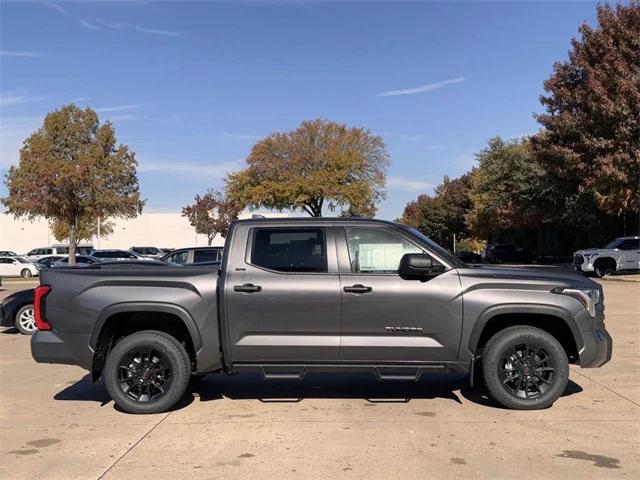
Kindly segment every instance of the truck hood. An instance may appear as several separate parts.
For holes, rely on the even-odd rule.
[[[585,249],[576,251],[574,254],[583,255],[604,254],[608,254],[616,252],[616,250],[612,249],[600,249],[594,248],[592,249]]]
[[[506,281],[517,283],[525,283],[547,284],[553,287],[557,286],[562,287],[592,288],[596,289],[600,288],[599,284],[588,278],[582,274],[564,267],[542,267],[520,268],[499,267],[487,266],[478,266],[480,267],[458,270],[461,276],[479,279],[483,278],[489,280],[498,281],[502,279]]]

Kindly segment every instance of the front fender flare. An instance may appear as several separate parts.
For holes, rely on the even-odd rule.
[[[468,346],[469,350],[472,354],[476,353],[478,344],[482,333],[484,329],[491,319],[498,315],[509,314],[532,314],[552,316],[562,319],[568,326],[572,334],[579,353],[582,349],[584,344],[581,331],[576,321],[570,312],[562,307],[551,305],[535,305],[523,303],[521,304],[515,303],[511,304],[494,305],[484,310],[476,322],[469,337]]]

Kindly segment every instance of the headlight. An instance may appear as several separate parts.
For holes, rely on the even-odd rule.
[[[597,289],[576,289],[560,287],[557,287],[551,290],[552,293],[567,295],[575,298],[582,303],[585,308],[589,313],[591,317],[596,317],[596,306],[600,300],[600,291]]]

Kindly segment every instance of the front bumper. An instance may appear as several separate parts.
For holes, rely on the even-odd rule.
[[[37,363],[43,363],[77,365],[87,370],[91,370],[93,356],[93,352],[89,346],[89,338],[87,335],[69,334],[53,331],[38,331],[31,337],[31,350],[32,356]]]
[[[584,345],[582,352],[580,354],[580,364],[582,368],[597,368],[607,363],[612,357],[612,338],[605,328],[600,329],[596,329],[595,332],[585,332],[583,337]]]

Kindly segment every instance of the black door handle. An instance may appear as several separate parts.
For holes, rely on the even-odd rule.
[[[261,291],[263,287],[256,285],[251,284],[247,284],[234,286],[234,292],[251,293],[256,293]]]
[[[372,291],[372,287],[359,284],[358,284],[351,286],[347,286],[343,288],[344,292],[349,293],[360,293],[358,294],[371,293]]]

